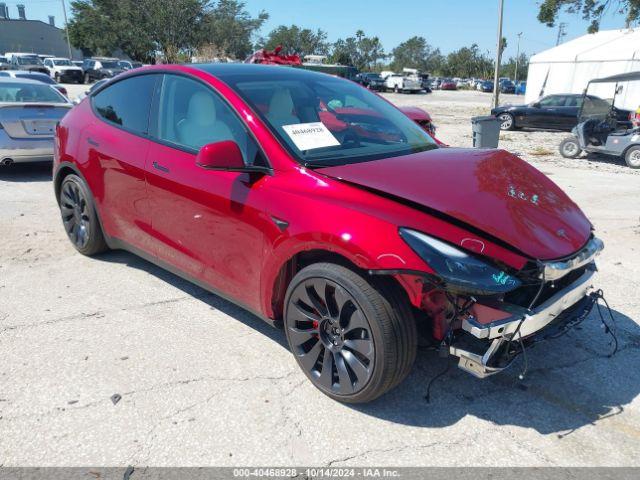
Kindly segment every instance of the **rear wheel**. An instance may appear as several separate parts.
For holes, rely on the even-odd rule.
[[[108,250],[97,215],[92,197],[88,188],[82,179],[73,173],[65,177],[61,185],[59,202],[62,220],[67,235],[74,246],[80,253],[90,256]]]
[[[566,138],[560,143],[559,150],[562,156],[566,158],[575,158],[581,154],[582,150],[579,145],[578,139],[574,136]]]
[[[514,118],[511,114],[507,113],[503,113],[497,116],[500,123],[500,129],[503,130],[513,130],[515,127],[515,122]]]
[[[633,146],[628,149],[625,154],[625,160],[628,166],[635,169],[640,168],[640,146]]]
[[[338,265],[327,263],[317,263],[304,268],[292,280],[286,293],[284,321],[288,343],[299,365],[314,385],[331,398],[348,403],[363,403],[375,399],[400,383],[409,372],[415,359],[417,344],[416,326],[408,302],[395,285],[387,284],[374,286],[354,271]]]

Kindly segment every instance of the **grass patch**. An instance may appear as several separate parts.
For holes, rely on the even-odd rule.
[[[555,152],[544,147],[540,146],[539,146],[527,153],[531,154],[529,155],[538,156],[546,156],[553,155]]]

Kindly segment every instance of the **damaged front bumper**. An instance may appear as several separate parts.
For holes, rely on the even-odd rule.
[[[533,309],[516,308],[511,316],[501,320],[482,324],[473,315],[463,320],[462,326],[463,334],[449,346],[449,354],[459,358],[458,367],[482,379],[499,372],[510,365],[514,358],[525,348],[539,341],[567,330],[582,321],[590,312],[596,300],[595,296],[591,295],[595,273],[595,266],[590,264],[579,278]]]

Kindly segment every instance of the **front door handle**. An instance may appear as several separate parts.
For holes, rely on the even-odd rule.
[[[170,172],[169,168],[159,164],[158,162],[154,161],[152,165],[153,165],[154,168],[161,171],[165,173],[169,173]]]

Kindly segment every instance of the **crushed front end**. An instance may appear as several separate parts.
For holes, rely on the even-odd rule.
[[[440,350],[458,358],[458,367],[481,379],[497,373],[509,366],[516,357],[537,342],[561,335],[584,320],[589,314],[598,297],[594,294],[595,258],[603,248],[602,241],[592,236],[585,246],[567,258],[559,260],[531,262],[519,271],[509,271],[423,234],[406,229],[400,234],[434,269],[437,275],[424,277],[421,308],[431,323],[432,336],[440,345]]]

